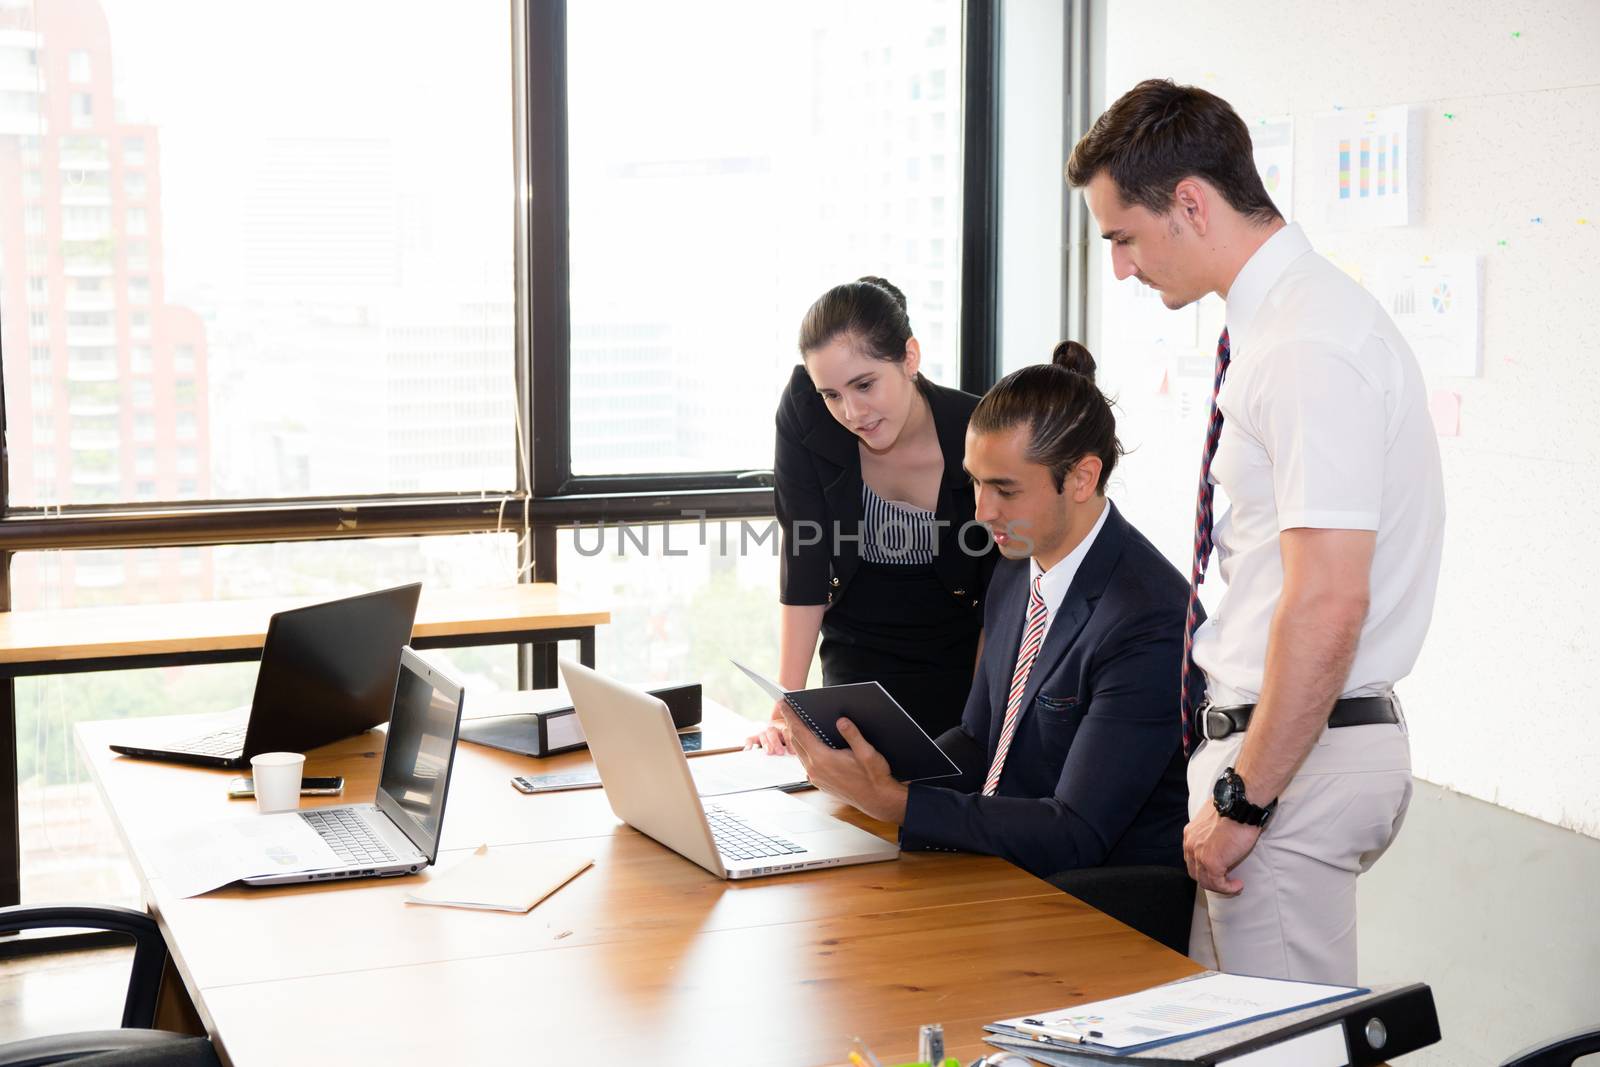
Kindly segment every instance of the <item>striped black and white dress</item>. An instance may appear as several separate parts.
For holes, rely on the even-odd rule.
[[[927,565],[934,563],[938,540],[934,513],[905,503],[884,500],[863,482],[862,499],[864,518],[860,555],[865,562],[880,564]]]

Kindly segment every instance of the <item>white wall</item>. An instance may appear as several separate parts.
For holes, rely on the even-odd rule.
[[[1430,381],[1462,396],[1460,436],[1441,438],[1449,510],[1442,579],[1433,625],[1417,669],[1400,689],[1410,717],[1417,776],[1593,836],[1600,836],[1600,553],[1600,295],[1600,3],[1590,0],[1465,4],[1431,0],[1395,3],[1112,0],[1095,6],[1104,40],[1106,102],[1146,76],[1169,76],[1228,98],[1248,122],[1289,113],[1296,120],[1296,213],[1316,247],[1368,282],[1384,254],[1483,256],[1482,377]],[[1133,448],[1114,493],[1139,526],[1187,572],[1191,518],[1211,351],[1222,318],[1215,298],[1189,316],[1166,319],[1109,276],[1099,240],[1093,240],[1091,338],[1106,385],[1120,395],[1124,442]],[[1423,112],[1424,184],[1420,217],[1409,227],[1333,232],[1313,219],[1310,182],[1312,119],[1337,107],[1362,109],[1413,104]],[[1170,379],[1166,395],[1156,392],[1162,372]]]

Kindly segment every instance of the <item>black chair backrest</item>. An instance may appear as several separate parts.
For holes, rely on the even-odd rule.
[[[1590,1027],[1575,1031],[1545,1043],[1525,1049],[1503,1063],[1502,1067],[1571,1067],[1578,1058],[1591,1054],[1600,1053],[1600,1027]]]
[[[0,933],[49,928],[105,930],[124,934],[134,941],[134,955],[121,1024],[124,1028],[150,1028],[154,1022],[161,979],[168,956],[165,940],[156,922],[144,913],[121,907],[81,905],[21,905],[0,908]]]

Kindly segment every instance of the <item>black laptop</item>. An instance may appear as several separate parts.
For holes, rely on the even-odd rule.
[[[272,616],[267,630],[252,705],[238,710],[239,722],[157,747],[110,745],[111,750],[129,756],[214,767],[235,768],[248,766],[252,755],[272,751],[302,752],[368,730],[389,720],[403,647],[409,642],[421,588],[420,582],[395,588],[280,612]]]

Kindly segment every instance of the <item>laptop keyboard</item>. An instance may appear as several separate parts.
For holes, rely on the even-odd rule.
[[[234,757],[242,754],[246,731],[246,726],[229,728],[187,739],[173,746],[175,751],[207,756]]]
[[[704,809],[715,842],[722,855],[729,859],[750,859],[804,853],[805,849],[785,839],[764,834],[750,827],[741,816],[720,807],[709,805]]]
[[[399,859],[361,817],[350,809],[329,809],[300,812],[300,817],[319,833],[340,858],[358,864],[393,862]]]

